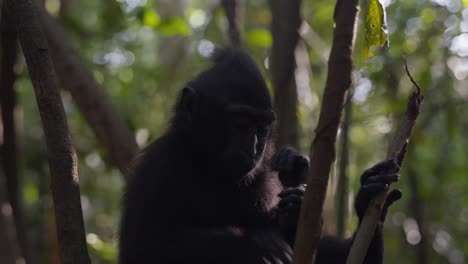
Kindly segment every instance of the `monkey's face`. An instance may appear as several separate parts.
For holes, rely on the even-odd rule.
[[[225,167],[235,175],[242,175],[246,174],[257,166],[262,161],[268,139],[270,133],[271,125],[275,120],[275,116],[273,110],[261,110],[245,105],[239,105],[235,104],[226,108],[224,122],[224,126],[227,131],[226,143],[222,155],[222,159]]]

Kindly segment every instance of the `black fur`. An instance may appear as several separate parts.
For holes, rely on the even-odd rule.
[[[171,125],[166,133],[146,148],[137,160],[126,192],[120,231],[120,251],[119,262],[123,264],[144,263],[227,263],[238,264],[277,263],[290,263],[299,207],[305,187],[292,186],[284,191],[278,176],[277,170],[282,180],[297,186],[308,167],[308,161],[294,151],[281,151],[276,154],[272,164],[271,128],[274,116],[271,112],[271,99],[262,76],[252,60],[242,51],[229,49],[218,51],[214,57],[214,66],[202,73],[187,85],[180,95],[175,107],[175,114]],[[351,241],[334,238],[325,238],[319,250],[318,263],[344,263]],[[376,190],[385,188],[386,177],[375,180],[372,176],[382,173],[381,169],[368,174],[363,181],[359,208],[365,207]],[[381,263],[383,247],[381,229],[379,229],[369,251],[368,263]],[[369,192],[364,190],[369,176],[377,185]],[[238,110],[243,114],[239,119]]]

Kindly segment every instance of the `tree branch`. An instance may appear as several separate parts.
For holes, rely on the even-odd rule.
[[[69,91],[78,107],[86,120],[93,130],[99,142],[103,145],[111,159],[124,175],[128,176],[127,169],[139,149],[132,131],[126,123],[124,117],[113,107],[108,95],[96,81],[86,65],[72,45],[67,35],[64,30],[57,22],[54,18],[47,14],[45,10],[41,8],[40,17],[46,37],[51,48],[51,55],[55,68],[60,86]]]
[[[346,96],[353,83],[352,79],[353,61],[358,10],[358,0],[352,0],[346,1],[338,0],[335,9],[335,27],[332,47],[328,64],[328,74],[315,138],[311,147],[311,163],[309,175],[307,182],[308,186],[302,203],[298,229],[296,236],[294,252],[294,264],[309,264],[314,262],[321,235],[321,218],[328,182],[330,169],[335,157],[335,146],[337,131],[340,121]]]
[[[390,143],[387,155],[387,159],[395,159],[400,166],[403,162],[407,146],[409,140],[417,118],[420,112],[424,97],[421,92],[420,88],[413,79],[408,70],[405,62],[405,66],[409,77],[412,82],[416,84],[417,90],[410,95],[405,112],[400,125],[391,143]],[[381,210],[388,191],[384,191],[371,201],[369,204],[354,240],[347,260],[347,264],[361,264],[365,257],[379,220]]]
[[[242,14],[241,13],[242,7],[244,3],[244,0],[222,0],[222,5],[225,12],[228,23],[228,32],[231,45],[235,47],[240,47],[242,44],[241,40],[240,27],[241,18]]]
[[[57,85],[51,61],[49,57],[47,41],[41,29],[36,3],[31,0],[5,0],[6,5],[17,27],[18,36],[26,61],[30,77],[35,91],[38,107],[42,121],[48,152],[49,165],[51,176],[51,186],[56,218],[58,239],[60,246],[60,256],[62,264],[75,263],[90,263],[86,243],[79,189],[76,154],[70,142],[64,109]]]

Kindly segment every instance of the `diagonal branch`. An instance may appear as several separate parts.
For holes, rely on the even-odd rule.
[[[75,102],[86,120],[93,130],[100,144],[103,145],[111,159],[124,175],[129,175],[126,171],[138,150],[138,146],[132,132],[121,113],[114,108],[108,96],[102,88],[96,81],[86,65],[72,45],[67,35],[64,30],[57,22],[54,18],[47,14],[45,10],[41,8],[40,17],[46,37],[50,46],[51,55],[55,68],[60,86],[70,92]]]
[[[311,147],[311,163],[309,175],[307,182],[308,186],[301,208],[298,230],[296,236],[294,252],[294,264],[309,264],[314,262],[321,235],[321,219],[331,166],[335,158],[335,146],[337,131],[340,121],[346,96],[353,84],[352,76],[354,51],[358,11],[358,0],[338,0],[335,7],[335,26],[333,42],[328,64],[328,73],[316,135]]]
[[[410,96],[407,104],[406,111],[399,127],[388,149],[387,158],[396,160],[401,167],[406,151],[407,145],[409,140],[417,118],[420,112],[424,98],[419,87],[412,77],[407,68],[406,61],[405,59],[405,65],[408,76],[417,88]],[[387,195],[387,191],[384,191],[375,198],[369,204],[354,240],[347,260],[347,264],[360,264],[363,262],[379,221],[381,210],[384,202]]]

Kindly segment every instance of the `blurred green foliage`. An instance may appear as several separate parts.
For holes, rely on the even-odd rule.
[[[358,178],[363,169],[384,158],[387,144],[405,106],[407,96],[413,88],[404,72],[402,56],[407,54],[411,72],[423,88],[426,98],[423,110],[410,144],[409,154],[403,168],[401,182],[395,186],[404,190],[404,199],[391,209],[386,225],[386,263],[416,263],[421,228],[412,224],[415,217],[412,203],[415,194],[420,199],[417,206],[422,210],[430,263],[465,263],[468,258],[468,193],[468,117],[468,0],[387,0],[382,2],[387,11],[387,25],[390,44],[389,48],[373,48],[374,57],[367,60],[361,59],[364,33],[363,18],[360,22],[355,71],[356,86],[353,101],[353,111],[350,135],[350,171],[352,186],[351,197],[358,187]],[[175,96],[185,83],[209,64],[205,58],[215,45],[227,45],[227,22],[218,1],[146,0],[66,1],[69,7],[60,13],[60,0],[45,0],[49,11],[58,16],[97,80],[108,93],[115,107],[124,114],[142,147],[162,133],[167,126]],[[94,263],[115,263],[121,198],[124,186],[122,175],[110,162],[68,94],[63,91],[63,99],[73,140],[79,156],[80,185],[88,242]],[[21,74],[17,84],[19,95],[21,126],[21,174],[23,198],[29,231],[44,263],[50,263],[53,241],[52,203],[50,198],[47,157],[38,113],[23,58],[15,70]],[[327,59],[332,39],[334,1],[303,1],[302,12],[305,23],[301,30],[310,65],[297,71],[302,151],[307,152],[313,137],[327,71]],[[254,56],[269,84],[268,55],[272,41],[269,31],[271,15],[266,1],[246,1],[242,30],[245,47]],[[418,192],[409,184],[407,176],[410,170],[416,175]],[[350,233],[355,226],[356,219],[351,218],[348,224]],[[326,223],[335,223],[331,217]],[[332,176],[332,186],[337,183]]]

